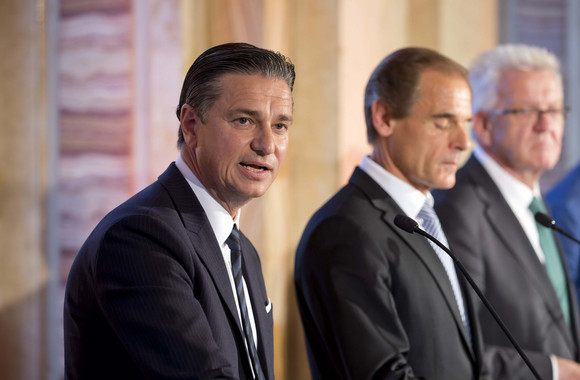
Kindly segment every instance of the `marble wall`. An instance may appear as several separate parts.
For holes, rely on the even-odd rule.
[[[132,28],[131,0],[99,1],[62,0],[60,13],[59,68],[59,166],[60,170],[59,187],[61,201],[59,217],[61,243],[63,284],[71,263],[80,246],[97,223],[107,212],[127,198],[133,190],[134,175],[132,164],[133,102],[133,74],[134,40]]]
[[[49,327],[47,323],[47,306],[46,302],[49,284],[49,265],[46,254],[47,205],[49,192],[52,182],[48,161],[48,149],[50,138],[48,123],[50,103],[46,96],[48,91],[47,28],[48,11],[40,4],[15,0],[2,0],[0,4],[0,50],[2,54],[0,61],[0,285],[0,379],[38,379],[51,371],[51,366],[47,357],[47,336]]]

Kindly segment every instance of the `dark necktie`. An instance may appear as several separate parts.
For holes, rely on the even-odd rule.
[[[469,320],[466,313],[462,295],[453,261],[450,256],[434,243],[429,240],[430,245],[433,247],[446,272],[452,288],[459,311],[461,319],[465,328],[470,345],[471,343],[471,336]],[[448,243],[441,226],[438,218],[433,208],[432,201],[431,199],[427,199],[424,204],[418,215],[422,225],[426,232],[427,232],[448,247]]]
[[[231,251],[232,272],[235,284],[243,329],[247,345],[250,362],[254,372],[254,378],[260,380],[264,379],[264,376],[260,366],[259,360],[248,313],[243,285],[241,248],[239,231],[235,224],[232,231],[226,242]]]
[[[558,300],[562,310],[566,322],[570,327],[570,312],[568,299],[568,295],[564,270],[558,251],[557,246],[552,231],[536,222],[536,226],[538,230],[541,248],[545,257],[545,268],[556,292]],[[529,208],[534,214],[537,212],[547,213],[547,210],[542,200],[534,196]]]

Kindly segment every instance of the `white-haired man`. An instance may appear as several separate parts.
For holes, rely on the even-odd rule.
[[[580,377],[579,354],[579,318],[575,291],[568,277],[564,260],[551,231],[535,223],[534,214],[538,211],[546,212],[539,186],[539,179],[544,171],[553,167],[559,159],[566,111],[564,104],[562,82],[557,58],[544,49],[522,45],[501,45],[481,55],[471,67],[469,78],[472,89],[473,132],[477,145],[471,158],[458,173],[455,188],[435,194],[436,208],[449,242],[544,379],[575,379]],[[533,377],[489,313],[481,306],[480,315],[487,357],[494,379],[528,379]]]

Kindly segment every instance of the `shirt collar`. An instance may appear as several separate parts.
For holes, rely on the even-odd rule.
[[[233,220],[231,216],[227,211],[208,191],[191,170],[180,155],[176,161],[176,165],[189,184],[205,212],[209,220],[210,224],[218,242],[222,245],[229,236],[235,223],[239,229],[239,222],[241,211],[240,209]]]
[[[415,218],[418,214],[426,200],[430,199],[432,204],[434,199],[429,191],[426,196],[411,185],[389,172],[380,165],[374,161],[368,156],[364,156],[359,167],[364,171],[386,192],[390,195],[407,216]]]
[[[525,184],[514,177],[503,168],[479,146],[476,146],[474,150],[473,154],[486,170],[497,186],[503,196],[509,204],[521,208],[528,208],[534,196],[541,198],[540,188],[538,183],[534,183],[534,190],[531,189]]]

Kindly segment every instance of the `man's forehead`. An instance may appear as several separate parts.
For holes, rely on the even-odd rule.
[[[523,70],[519,69],[509,69],[501,72],[498,82],[498,87],[501,88],[511,88],[509,87],[520,88],[523,86],[547,86],[560,87],[560,82],[556,74],[551,71],[544,69]]]
[[[268,114],[274,117],[278,120],[292,120],[293,106],[292,94],[286,82],[282,79],[275,78],[258,75],[230,74],[224,76],[223,83],[220,95],[213,106],[227,113],[229,117],[240,116],[260,117]]]
[[[499,78],[497,90],[498,100],[507,102],[516,101],[538,100],[542,99],[554,101],[559,101],[563,100],[563,89],[560,82],[554,73],[548,70],[527,70],[511,69],[503,72]]]

